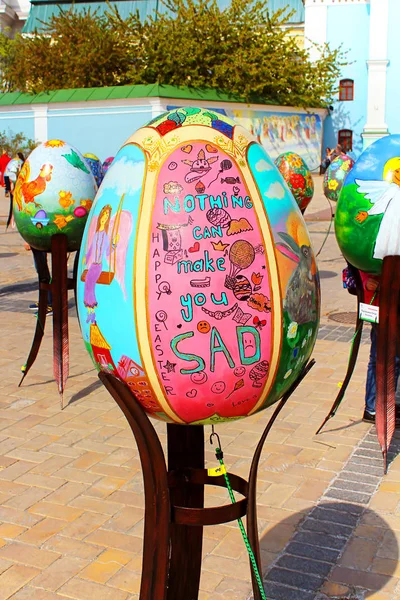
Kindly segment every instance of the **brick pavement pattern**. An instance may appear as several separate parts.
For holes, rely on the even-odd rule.
[[[27,306],[36,299],[36,281],[31,254],[25,251],[17,232],[0,233],[0,525],[0,600],[87,600],[95,595],[98,600],[136,600],[139,596],[143,526],[143,483],[136,445],[123,415],[99,381],[82,342],[74,308],[70,309],[70,373],[65,396],[66,409],[60,412],[58,395],[52,375],[51,319],[48,324],[39,357],[21,388],[17,388],[33,334],[35,321]],[[331,231],[319,259],[323,297],[321,332],[314,354],[317,364],[281,413],[266,442],[259,469],[258,490],[258,512],[264,576],[268,600],[309,600],[331,598],[370,598],[374,600],[392,600],[400,598],[400,570],[397,565],[400,530],[400,463],[395,442],[389,474],[382,480],[382,464],[373,428],[361,421],[368,346],[368,329],[360,350],[360,358],[344,404],[318,437],[313,435],[329,409],[346,371],[352,327],[329,320],[329,314],[355,310],[354,299],[340,288],[343,262]],[[236,522],[205,529],[203,570],[199,600],[246,600],[251,597],[250,574],[246,552]],[[246,420],[218,427],[229,470],[247,478],[252,454],[270,415],[272,408]],[[329,223],[311,219],[309,225],[316,249],[321,245]],[[227,491],[218,487],[207,490],[207,505],[227,503]],[[215,466],[214,450],[207,445],[207,466]],[[322,212],[323,200],[318,196],[309,210]],[[165,442],[165,425],[155,424],[161,440]],[[0,199],[0,224],[6,203]]]

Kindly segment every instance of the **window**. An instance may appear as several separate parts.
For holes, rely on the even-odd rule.
[[[350,79],[344,79],[340,81],[339,88],[339,100],[342,101],[350,101],[354,100],[354,81]]]
[[[348,152],[352,150],[352,142],[353,134],[352,130],[345,129],[338,131],[338,143],[341,145],[344,152]]]

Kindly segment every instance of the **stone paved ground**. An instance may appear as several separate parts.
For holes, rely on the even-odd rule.
[[[122,414],[98,380],[81,340],[74,308],[70,309],[71,364],[65,399],[68,405],[62,413],[52,373],[51,322],[37,361],[21,389],[17,386],[32,338],[35,321],[26,306],[36,299],[35,275],[30,254],[24,250],[17,232],[3,233],[4,225],[0,225],[0,441],[0,600],[59,600],[66,599],[131,600],[139,598],[143,520],[143,486],[137,449]],[[268,600],[310,600],[332,598],[370,598],[376,600],[397,600],[400,596],[400,570],[398,566],[398,541],[400,537],[400,460],[396,458],[399,441],[395,439],[388,476],[382,479],[382,463],[373,428],[361,422],[363,391],[368,351],[368,331],[361,347],[359,362],[342,408],[320,436],[313,435],[329,409],[345,373],[352,328],[329,319],[330,314],[355,311],[354,299],[341,289],[342,260],[332,232],[319,258],[323,297],[321,332],[314,354],[317,364],[282,412],[267,441],[260,464],[258,487],[258,511],[263,563]],[[250,575],[246,553],[235,522],[205,529],[204,556],[200,600],[246,600],[251,597]],[[271,409],[244,421],[218,427],[229,470],[247,477],[251,457]],[[310,206],[310,228],[316,249],[320,247],[329,223],[312,219],[326,208],[319,194]],[[228,502],[226,490],[212,488],[207,497],[208,504]],[[206,448],[209,467],[215,464],[210,447]],[[0,197],[0,224],[7,205]],[[156,424],[162,440],[166,439],[163,424]]]

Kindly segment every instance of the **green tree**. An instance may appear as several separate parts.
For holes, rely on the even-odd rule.
[[[321,48],[321,59],[311,62],[306,51],[299,48],[294,38],[287,34],[286,28],[290,14],[286,8],[271,14],[264,0],[233,0],[227,9],[221,11],[216,0],[162,0],[163,6],[159,13],[141,22],[137,12],[123,20],[112,4],[104,14],[87,11],[76,13],[72,10],[52,17],[44,32],[31,37],[18,37],[15,41],[11,60],[4,70],[4,75],[11,89],[38,92],[62,88],[91,87],[131,84],[163,84],[209,88],[231,93],[248,101],[261,100],[276,104],[304,106],[322,106],[331,100],[344,58],[342,50],[331,50],[327,45]]]
[[[0,131],[0,150],[6,150],[10,157],[14,157],[18,152],[22,152],[25,157],[39,144],[31,139],[21,132],[15,133],[9,129],[8,131]]]

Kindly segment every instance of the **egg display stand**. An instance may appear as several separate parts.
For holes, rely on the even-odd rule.
[[[217,507],[204,508],[204,485],[226,486],[224,476],[210,476],[205,466],[204,426],[167,424],[167,464],[162,446],[153,425],[127,385],[109,373],[100,372],[99,377],[126,417],[138,446],[144,480],[145,512],[141,586],[139,600],[198,600],[201,570],[203,526],[216,525],[236,520],[247,515],[247,535],[261,575],[261,562],[257,523],[256,488],[258,466],[264,443],[275,420],[289,398],[314,364],[313,359],[303,369],[296,380],[279,402],[261,437],[253,457],[248,481],[234,474],[228,473],[232,489],[244,497],[235,503]],[[263,600],[253,570],[252,581],[254,600]]]
[[[51,283],[39,282],[39,296],[36,328],[31,348],[19,386],[20,386],[37,358],[44,334],[47,313],[48,299],[48,292],[52,291],[53,313],[53,371],[60,396],[61,407],[63,410],[63,394],[69,371],[69,349],[68,326],[68,290],[73,290],[76,297],[76,278],[79,252],[76,253],[72,278],[68,278],[68,263],[67,236],[63,234],[56,234],[51,237]]]

